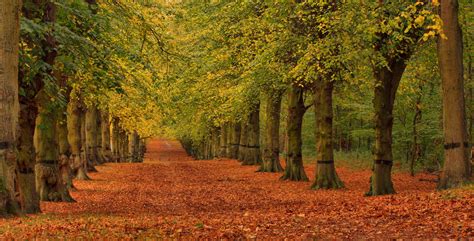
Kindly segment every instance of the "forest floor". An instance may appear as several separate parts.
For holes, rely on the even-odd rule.
[[[139,164],[113,163],[97,166],[99,172],[90,174],[92,181],[75,181],[78,191],[71,192],[77,203],[42,203],[42,214],[0,220],[0,238],[87,238],[144,238],[173,239],[215,238],[228,239],[266,239],[270,238],[307,239],[318,239],[349,238],[353,239],[384,238],[437,238],[474,237],[474,190],[460,190],[436,193],[435,183],[418,180],[434,178],[423,173],[413,177],[403,173],[396,173],[393,177],[397,194],[379,197],[364,197],[363,192],[367,191],[370,172],[339,168],[338,173],[346,185],[345,189],[333,191],[322,190],[318,191],[309,190],[310,182],[284,182],[277,180],[281,174],[257,173],[254,166],[242,166],[235,160],[194,161],[184,153],[178,142],[165,140],[153,140],[149,144],[145,162]],[[307,176],[314,177],[314,164],[306,167]]]

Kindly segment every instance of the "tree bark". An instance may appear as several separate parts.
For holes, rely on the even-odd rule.
[[[282,172],[283,169],[280,163],[280,147],[279,149],[280,141],[279,139],[280,135],[280,119],[283,91],[274,91],[269,93],[267,97],[266,110],[266,123],[267,121],[265,132],[265,147],[264,147],[262,164],[259,170],[261,172]]]
[[[56,127],[58,131],[57,136],[59,151],[59,162],[60,180],[65,187],[69,190],[73,188],[72,181],[72,175],[71,164],[72,160],[70,159],[71,153],[71,147],[68,141],[68,137],[67,118],[66,110],[59,111],[59,119]]]
[[[248,136],[247,145],[247,149],[245,157],[242,163],[244,165],[260,165],[262,161],[261,159],[260,144],[260,103],[258,103],[255,108],[250,114],[248,120],[247,130]]]
[[[66,187],[62,181],[60,170],[59,149],[57,141],[57,127],[58,115],[51,108],[51,99],[44,89],[39,92],[37,97],[38,109],[38,114],[36,120],[36,126],[35,130],[34,141],[36,152],[36,163],[35,167],[36,181],[36,189],[39,195],[41,201],[73,201]]]
[[[36,161],[35,156],[35,150],[33,137],[35,130],[35,121],[37,114],[37,109],[32,96],[20,96],[20,131],[19,138],[17,143],[19,172],[18,179],[19,184],[24,201],[24,209],[26,213],[36,213],[40,212],[40,201],[39,196],[36,190],[36,179],[34,170]]]
[[[421,121],[422,117],[421,103],[422,97],[422,93],[423,87],[421,83],[419,86],[419,91],[420,91],[417,97],[415,105],[415,114],[413,120],[413,130],[412,128],[413,141],[411,153],[410,166],[410,172],[411,176],[415,176],[415,165],[419,160],[421,153],[421,146],[419,142],[418,144],[419,135],[418,126]]]
[[[86,140],[87,170],[89,172],[97,172],[94,166],[99,163],[98,158],[98,150],[97,146],[98,146],[97,140],[98,130],[97,125],[98,111],[96,107],[90,107],[86,109],[85,118],[85,125],[86,131],[85,136]]]
[[[116,163],[117,162],[119,161],[119,157],[120,135],[119,122],[118,118],[113,118],[112,121],[112,129],[111,142],[111,146],[113,159]]]
[[[137,131],[133,131],[129,136],[128,155],[128,162],[133,163],[140,162],[140,161],[139,154],[140,156],[139,143],[140,139],[138,134]]]
[[[387,60],[388,66],[377,67],[373,70],[376,81],[375,93],[373,101],[375,113],[375,158],[370,189],[366,195],[371,196],[390,194],[395,193],[391,177],[391,172],[393,163],[392,144],[393,112],[393,108],[396,94],[401,78],[406,67],[405,60],[409,57],[399,57]]]
[[[242,162],[243,161],[246,159],[247,152],[248,150],[247,145],[248,147],[248,120],[246,119],[242,121],[241,126],[240,139],[238,153],[238,160]]]
[[[0,121],[2,128],[0,132],[0,215],[4,213],[16,213],[20,212],[21,208],[25,209],[23,195],[26,190],[24,186],[20,189],[18,185],[19,171],[26,171],[31,172],[31,169],[18,169],[16,145],[18,138],[19,110],[18,87],[19,31],[20,27],[19,20],[21,5],[21,1],[15,0],[2,0],[0,3],[0,12],[1,16],[0,21]],[[39,204],[38,209],[29,211],[39,212]]]
[[[306,111],[303,97],[304,91],[301,87],[291,86],[288,95],[288,118],[287,125],[288,147],[286,161],[286,166],[284,174],[280,179],[282,180],[301,181],[307,181],[309,180],[304,170],[302,155],[302,127],[303,117]]]
[[[40,200],[45,201],[73,201],[65,185],[63,185],[59,169],[59,147],[57,141],[57,122],[59,117],[53,107],[53,102],[45,87],[43,87],[36,96],[36,102],[38,110],[38,114],[36,118],[36,126],[35,130],[34,141],[36,152],[36,163],[35,167],[36,183],[36,188],[39,194]],[[57,55],[56,48],[57,43],[53,32],[48,32],[41,44],[44,54],[42,60],[50,66],[54,66],[55,59]],[[56,20],[56,5],[52,2],[46,1],[41,3],[37,3],[39,7],[44,10],[42,22],[46,23],[54,23]],[[53,76],[53,70],[51,67],[46,69],[44,74]],[[43,74],[38,74],[38,78],[44,83]]]
[[[102,115],[100,111],[98,110],[97,109],[97,113],[96,126],[97,130],[96,134],[97,142],[96,140],[97,146],[97,164],[100,164],[98,165],[105,163],[105,160],[103,155],[102,140]]]
[[[71,149],[71,154],[70,158],[72,163],[72,172],[75,178],[82,180],[90,180],[87,174],[87,165],[86,160],[81,153],[83,143],[81,139],[83,128],[82,124],[83,122],[84,114],[81,106],[80,101],[77,96],[71,94],[70,100],[68,104],[67,111],[68,115],[67,120],[68,135],[68,139]]]
[[[239,157],[239,147],[241,134],[241,130],[242,124],[239,122],[235,123],[232,123],[231,126],[230,130],[231,134],[230,141],[230,150],[229,157],[233,159],[238,159]]]
[[[227,157],[227,153],[228,139],[227,140],[228,134],[228,126],[229,125],[225,124],[221,126],[220,141],[220,147],[219,156],[223,158]]]
[[[125,162],[127,161],[128,145],[128,136],[126,132],[126,131],[121,128],[120,127],[120,132],[119,150],[120,162]]]
[[[214,128],[211,133],[212,143],[212,155],[211,159],[217,158],[219,157],[220,145],[220,128]]]
[[[112,162],[113,160],[113,156],[111,150],[111,142],[110,127],[110,123],[109,116],[107,112],[103,111],[102,113],[101,111],[101,143],[102,151],[101,155],[104,162]]]
[[[316,123],[317,153],[317,159],[315,181],[311,188],[314,189],[337,189],[345,187],[339,178],[335,169],[334,161],[333,138],[333,94],[334,84],[330,79],[325,79],[318,83],[313,93],[314,108],[316,117]]]
[[[443,98],[443,125],[445,144],[445,162],[438,188],[445,189],[459,186],[469,181],[471,174],[471,165],[468,155],[469,148],[466,121],[463,70],[463,56],[462,35],[458,20],[458,0],[442,0],[440,8],[440,16],[444,23],[443,28],[446,38],[439,38],[438,43],[438,56],[442,82]]]

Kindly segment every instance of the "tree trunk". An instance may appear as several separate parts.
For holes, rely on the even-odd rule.
[[[59,169],[59,147],[57,141],[57,128],[56,124],[59,117],[53,107],[53,102],[45,87],[43,87],[36,96],[36,102],[38,109],[38,114],[36,118],[36,124],[34,141],[36,152],[36,163],[35,167],[36,183],[36,188],[39,194],[40,200],[45,201],[73,201],[65,185],[63,185]],[[50,66],[54,66],[55,59],[57,54],[56,49],[56,40],[53,32],[48,32],[41,44],[44,52],[42,60]],[[52,2],[46,1],[42,3],[37,3],[38,6],[44,9],[42,21],[49,24],[56,22],[56,5]],[[53,76],[53,70],[51,67],[46,69],[44,73],[36,75],[44,84],[44,74]]]
[[[217,158],[219,157],[220,145],[220,128],[214,128],[211,133],[212,143],[212,159]]]
[[[238,152],[238,160],[242,162],[243,161],[246,159],[247,152],[248,148],[247,149],[248,143],[248,119],[247,121],[246,119],[242,121],[241,126],[241,133]]]
[[[247,153],[242,163],[244,165],[260,165],[262,161],[261,159],[260,144],[260,103],[256,104],[256,109],[251,112],[248,121],[247,129],[248,135]]]
[[[18,186],[18,172],[27,171],[31,173],[31,169],[19,169],[17,161],[16,142],[18,139],[19,109],[18,90],[18,78],[19,28],[20,30],[19,20],[21,5],[21,1],[15,0],[0,0],[0,11],[1,16],[0,23],[0,37],[2,40],[0,46],[0,126],[2,126],[0,133],[0,214],[7,213],[18,213],[21,208],[25,209],[23,196],[24,191],[28,191],[24,185],[21,190]],[[36,210],[27,210],[25,211],[39,212],[39,204]],[[28,205],[32,205],[31,201]]]
[[[57,136],[59,151],[59,167],[60,175],[59,175],[61,183],[68,189],[73,188],[72,181],[71,158],[70,160],[71,152],[71,148],[68,139],[67,119],[66,110],[59,111],[59,119],[56,127],[58,131]]]
[[[338,189],[344,187],[336,172],[334,162],[333,137],[332,133],[333,129],[333,93],[334,83],[330,80],[325,79],[318,83],[313,93],[314,108],[316,117],[316,122],[317,152],[317,159],[315,181],[311,188],[314,189]]]
[[[375,113],[375,158],[370,188],[369,192],[365,195],[372,196],[390,194],[395,193],[391,177],[391,172],[393,163],[392,144],[393,112],[393,107],[398,86],[406,66],[404,58],[399,58],[388,60],[388,66],[378,67],[374,69],[374,74],[376,81],[375,93],[373,102]]]
[[[113,118],[112,122],[112,126],[111,145],[112,153],[114,161],[117,162],[119,161],[119,157],[120,135],[120,131],[118,118]]]
[[[65,185],[63,184],[60,171],[59,148],[57,141],[57,127],[58,115],[55,111],[51,109],[52,102],[50,97],[44,89],[39,92],[36,100],[38,104],[38,114],[36,120],[36,125],[34,139],[36,154],[36,163],[35,167],[36,181],[36,189],[39,195],[41,201],[73,201]]]
[[[106,162],[105,161],[103,154],[102,141],[102,114],[98,109],[97,114],[97,121],[96,125],[97,129],[96,135],[97,141],[97,162],[98,164],[102,164]]]
[[[19,138],[17,143],[19,172],[18,179],[19,184],[24,201],[24,209],[26,213],[36,213],[40,212],[40,200],[36,188],[36,179],[34,170],[35,168],[35,151],[33,138],[35,130],[35,121],[37,114],[37,107],[33,104],[34,100],[27,96],[20,96],[20,131]]]
[[[89,164],[88,161],[88,153],[86,139],[86,109],[80,109],[82,110],[81,115],[80,122],[81,120],[81,159],[83,160],[85,168],[85,173],[87,173]]]
[[[86,171],[87,166],[86,159],[81,155],[81,151],[83,147],[81,138],[83,129],[82,125],[84,116],[83,111],[81,107],[80,101],[75,95],[71,95],[70,100],[68,104],[67,110],[68,116],[67,120],[68,136],[68,140],[70,145],[71,151],[72,172],[75,177],[80,180],[91,180],[88,176]]]
[[[101,112],[101,143],[102,151],[101,155],[105,163],[106,162],[112,162],[113,158],[111,150],[111,143],[110,126],[110,122],[108,113],[104,111],[105,112]]]
[[[139,160],[137,161],[141,162],[145,162],[144,161],[145,154],[147,150],[146,145],[146,140],[141,138],[139,137],[141,136],[138,136],[139,142]]]
[[[89,107],[86,111],[85,117],[86,139],[86,144],[87,166],[87,172],[97,172],[94,166],[99,163],[98,158],[98,152],[97,145],[98,147],[97,139],[98,131],[97,124],[98,112],[96,107]]]
[[[305,113],[306,109],[304,105],[304,101],[303,96],[304,92],[303,88],[292,86],[289,91],[288,96],[288,118],[287,125],[288,147],[286,161],[286,166],[284,174],[280,179],[282,180],[301,181],[307,181],[309,180],[304,170],[302,155],[302,129],[303,117]]]
[[[461,29],[458,22],[458,0],[442,0],[440,8],[440,15],[444,25],[443,31],[446,37],[438,39],[438,56],[442,82],[443,98],[443,124],[445,144],[445,162],[438,188],[443,189],[460,186],[469,181],[471,174],[471,165],[468,156],[469,147],[466,122],[463,72],[463,55],[462,36]]]
[[[419,93],[416,100],[415,107],[415,114],[413,120],[413,130],[412,128],[413,141],[411,153],[410,166],[410,172],[411,176],[415,176],[415,165],[419,160],[421,153],[421,146],[419,142],[418,144],[418,134],[419,136],[418,126],[421,121],[422,117],[421,105],[422,95],[422,84],[420,84],[419,89]]]
[[[139,148],[139,142],[140,140],[137,131],[133,131],[129,136],[128,141],[129,139],[128,150],[128,162],[133,163],[140,162],[139,153],[140,153]]]
[[[225,124],[221,126],[220,141],[220,147],[219,156],[223,158],[227,157],[227,153],[228,139],[227,140],[228,134],[228,126],[229,125]]]
[[[268,94],[267,98],[266,109],[266,120],[267,122],[265,132],[265,147],[264,147],[262,164],[259,170],[261,172],[282,172],[283,169],[280,163],[280,150],[279,146],[280,126],[280,119],[282,99],[283,91],[275,91]]]
[[[128,136],[126,132],[126,131],[121,128],[119,134],[120,132],[119,150],[120,162],[125,162],[127,161],[128,147]]]
[[[232,123],[231,126],[230,130],[231,134],[230,141],[230,150],[229,157],[233,159],[238,159],[239,157],[239,148],[241,133],[241,128],[242,126],[240,122],[236,122],[238,123]]]

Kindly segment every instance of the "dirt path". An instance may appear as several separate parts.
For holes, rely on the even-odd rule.
[[[281,174],[255,173],[255,167],[243,166],[233,160],[194,161],[185,154],[177,141],[155,140],[149,143],[145,164],[112,163],[96,167],[100,172],[91,174],[92,181],[75,181],[78,191],[71,193],[78,203],[42,203],[43,214],[18,218],[0,219],[0,238],[11,237],[75,237],[96,238],[100,237],[135,238],[194,238],[198,237],[225,238],[291,238],[406,238],[421,237],[425,238],[474,237],[474,196],[473,192],[449,193],[436,193],[432,183],[416,181],[421,177],[413,178],[404,174],[393,175],[398,194],[390,196],[365,198],[363,194],[368,185],[370,171],[353,171],[342,168],[337,170],[348,188],[336,191],[313,191],[308,189],[310,183],[282,182],[277,180]],[[314,168],[308,165],[307,173],[311,178],[314,174]]]

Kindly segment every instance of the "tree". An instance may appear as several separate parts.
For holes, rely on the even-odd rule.
[[[416,43],[428,39],[436,34],[438,23],[436,16],[430,11],[431,5],[421,2],[411,3],[410,1],[404,2],[404,8],[388,4],[381,0],[376,8],[372,10],[375,14],[375,19],[378,23],[375,28],[368,28],[373,32],[368,35],[374,36],[371,39],[374,52],[378,58],[376,63],[372,66],[372,71],[375,81],[373,105],[375,112],[374,118],[375,124],[375,142],[373,172],[370,189],[367,195],[372,196],[396,193],[395,192],[391,178],[391,172],[393,163],[392,140],[393,120],[394,122],[393,109],[396,95],[400,81],[407,66],[407,62],[413,54]]]
[[[441,76],[442,80],[443,98],[443,119],[445,159],[444,166],[439,185],[439,189],[444,189],[458,186],[468,181],[471,175],[471,164],[469,160],[469,147],[466,120],[464,91],[463,60],[463,43],[461,30],[458,20],[458,0],[442,0],[440,7],[440,16],[443,21],[443,32],[446,37],[440,37],[438,41],[438,56]]]
[[[55,4],[50,1],[46,0],[41,2],[36,3],[36,7],[42,11],[42,21],[51,28],[50,29],[41,43],[41,47],[43,51],[42,60],[50,67],[46,67],[43,72],[39,73],[37,79],[44,84],[35,97],[38,113],[36,119],[36,123],[34,141],[36,156],[35,174],[36,176],[36,188],[41,201],[74,201],[70,195],[60,172],[59,147],[57,143],[57,123],[59,119],[54,100],[45,83],[52,80],[56,85],[58,80],[53,77],[53,68],[57,54],[56,46],[57,42],[54,36],[53,31],[57,13]],[[47,81],[46,78],[52,78]]]

